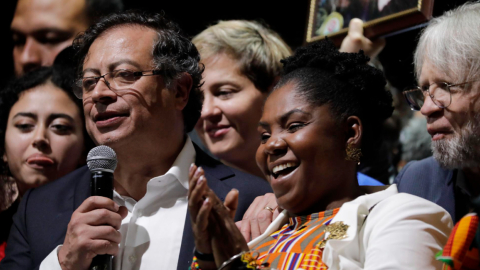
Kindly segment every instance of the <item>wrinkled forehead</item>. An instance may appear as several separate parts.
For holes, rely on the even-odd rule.
[[[418,80],[418,85],[423,86],[433,84],[431,83],[445,82],[453,84],[458,84],[466,82],[472,82],[464,85],[463,84],[461,88],[467,91],[475,90],[480,92],[480,77],[478,76],[478,72],[474,70],[466,64],[457,64],[447,65],[443,61],[438,61],[438,58],[430,59],[425,57],[422,63],[420,72],[417,76]]]
[[[153,51],[155,43],[158,38],[158,33],[154,30],[147,27],[136,25],[120,25],[109,29],[102,33],[94,40],[90,46],[83,62],[83,71],[86,68],[96,68],[105,67],[113,65],[117,65],[117,62],[129,62],[134,65],[138,65],[138,68],[146,68],[153,67]]]

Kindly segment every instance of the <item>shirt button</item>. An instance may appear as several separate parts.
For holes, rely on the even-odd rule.
[[[137,258],[135,255],[130,255],[129,258],[130,263],[132,263],[132,264],[136,262]]]

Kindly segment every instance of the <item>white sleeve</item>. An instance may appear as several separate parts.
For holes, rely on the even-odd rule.
[[[366,221],[363,242],[365,250],[365,259],[364,269],[372,270],[387,269],[420,269],[425,270],[442,268],[442,264],[435,260],[435,254],[444,247],[452,228],[452,221],[450,215],[441,207],[431,202],[409,194],[400,193],[381,202],[372,209]]]
[[[39,270],[62,270],[62,269],[58,260],[58,254],[59,248],[63,245],[59,245],[44,259],[40,265]]]

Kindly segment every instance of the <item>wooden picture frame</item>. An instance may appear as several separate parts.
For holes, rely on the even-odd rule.
[[[432,18],[433,6],[434,0],[311,0],[310,5],[305,42],[308,43],[317,41],[328,37],[335,43],[339,45],[348,32],[348,23],[352,18],[357,17],[364,21],[364,35],[369,38],[374,38],[419,24]]]

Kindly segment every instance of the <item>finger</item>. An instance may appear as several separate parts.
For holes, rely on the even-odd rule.
[[[241,226],[240,230],[242,234],[247,242],[251,240],[251,219],[255,217],[258,210],[259,205],[261,205],[264,196],[258,196],[249,207],[245,213],[243,217]]]
[[[93,240],[107,240],[113,243],[117,243],[118,244],[121,242],[122,238],[121,233],[113,227],[112,226],[108,226],[104,225],[106,226],[98,226],[94,228],[90,228],[89,232],[85,232],[84,234],[88,237]]]
[[[119,213],[110,211],[111,210],[103,209],[96,209],[86,213],[82,214],[80,218],[80,222],[93,226],[108,225],[112,226],[118,230],[119,228],[120,230],[121,223],[123,218],[122,217]]]
[[[99,196],[91,196],[85,200],[77,209],[75,212],[84,213],[89,212],[95,209],[104,208],[114,212],[117,212],[119,209],[119,205],[116,203],[111,199],[105,197]]]
[[[93,254],[92,258],[88,258],[91,259],[97,255],[110,254],[108,255],[116,256],[119,248],[118,243],[111,242],[107,240],[93,240],[90,246],[89,253],[89,254]]]
[[[205,199],[207,200],[204,200],[202,205],[198,213],[197,218],[196,225],[198,230],[203,231],[201,232],[206,232],[207,228],[209,223],[208,220],[212,205],[209,200],[209,198]]]
[[[247,242],[248,242],[252,239],[250,237],[251,235],[250,222],[247,220],[242,220],[240,231]]]
[[[243,220],[247,220],[256,213],[258,206],[263,198],[263,196],[260,196],[256,197],[245,213],[243,217]]]
[[[227,195],[225,199],[224,205],[227,209],[229,213],[231,218],[234,219],[238,204],[238,201],[239,193],[237,189],[232,189]]]
[[[227,208],[224,205],[224,204],[216,195],[212,190],[208,188],[206,191],[206,195],[209,199],[211,204],[212,204],[212,213],[217,215],[223,219],[224,218],[227,216],[229,216],[229,212]]]
[[[363,22],[359,19],[355,19],[357,18],[351,20],[349,25],[348,32],[347,36],[343,40],[339,50],[341,52],[354,53],[358,53],[360,49],[364,49],[365,51],[365,43],[364,45],[365,40],[369,40],[364,37],[363,32]]]
[[[119,211],[117,213],[121,216],[122,220],[128,215],[128,209],[126,207],[122,206],[120,206]]]
[[[250,222],[251,238],[253,239],[263,233],[268,227],[272,220],[273,212],[266,208],[276,209],[277,205],[276,199],[273,193],[268,193],[261,197],[261,201],[257,205],[253,216],[249,217]]]
[[[276,208],[274,212],[273,211],[272,221],[276,219],[280,213],[281,212],[277,206],[277,210]]]
[[[205,188],[206,184],[206,180],[204,176],[202,175],[201,175],[198,180],[196,185],[189,198],[189,207],[192,219],[192,222],[196,222],[197,217],[199,210],[203,203],[204,199],[206,196]]]
[[[259,212],[257,216],[257,220],[259,229],[259,235],[253,235],[252,233],[252,237],[253,239],[259,236],[266,231],[266,230],[271,223],[273,218],[273,216],[272,212],[266,209],[263,209],[265,210]]]
[[[258,222],[255,217],[255,219],[250,220],[250,235],[251,239],[255,239],[257,237],[261,234],[260,229]]]
[[[197,168],[197,166],[193,163],[192,163],[189,168],[189,179],[190,179],[192,178],[194,173]]]
[[[198,169],[198,167],[194,164],[192,163],[189,170],[189,186],[188,197],[190,197],[191,193],[194,189],[196,185],[198,178],[194,177],[195,173]]]
[[[363,22],[361,19],[355,18],[350,21],[349,26],[348,35],[349,35],[355,38],[363,38],[364,29],[363,28]]]
[[[268,207],[272,209],[276,209],[278,206],[276,198],[274,194],[272,193],[268,193],[264,195],[263,198],[262,202],[257,209],[258,210],[257,213],[263,210],[265,210],[266,207]]]
[[[235,224],[240,231],[241,231],[242,221],[237,221]]]

